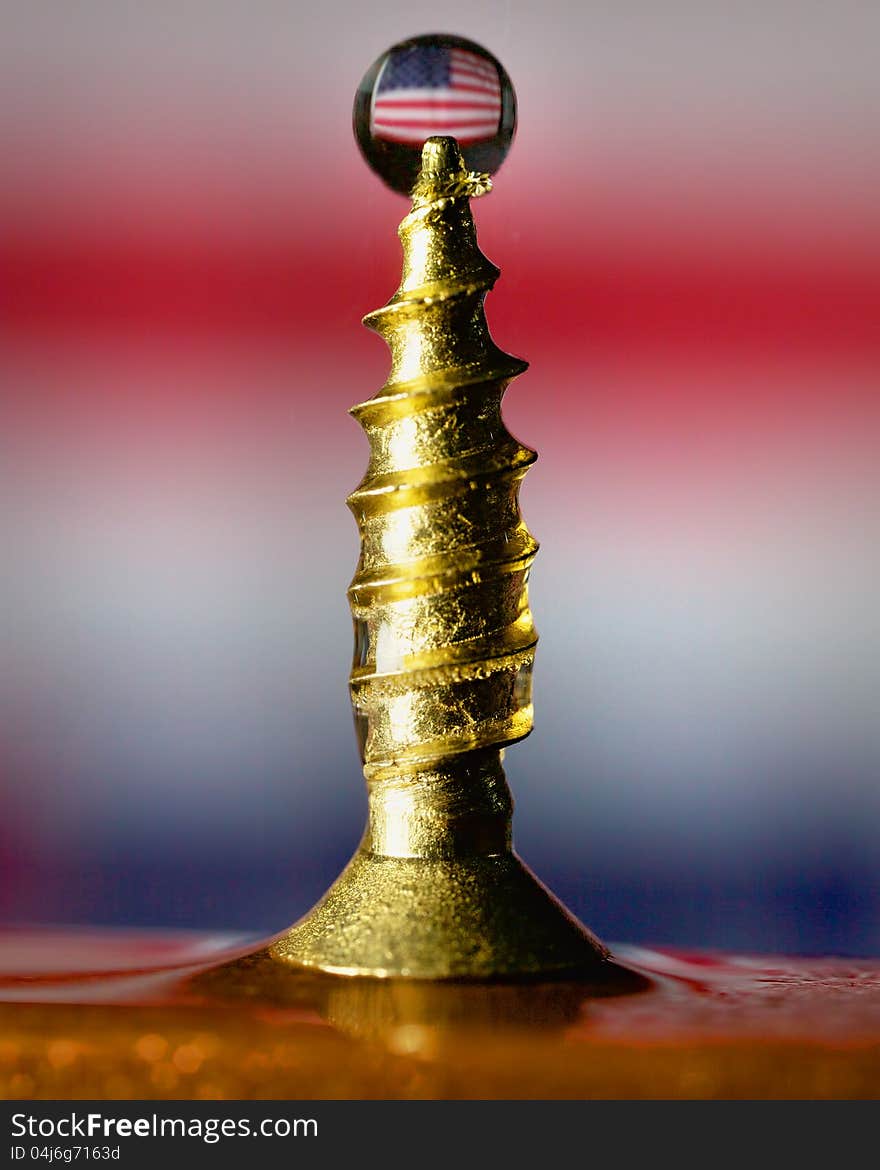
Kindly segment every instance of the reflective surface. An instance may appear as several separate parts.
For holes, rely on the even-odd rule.
[[[286,972],[259,959],[225,965],[247,948],[244,939],[218,935],[30,930],[0,935],[0,1094],[7,1098],[300,1099],[318,1098],[877,1097],[880,1084],[880,961],[822,960],[673,953],[617,945],[616,952],[626,964],[613,985],[572,981],[501,985],[359,980]]]
[[[479,44],[457,36],[428,34],[395,44],[370,67],[357,90],[353,114],[354,132],[362,153],[373,171],[398,193],[409,194],[417,177],[422,144],[432,135],[454,136],[462,149],[467,167],[492,174],[500,167],[512,144],[516,122],[516,102],[512,83],[498,60]]]

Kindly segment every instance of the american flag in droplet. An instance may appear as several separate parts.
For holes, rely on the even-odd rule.
[[[489,140],[498,134],[502,109],[501,86],[497,67],[488,59],[465,49],[436,45],[421,45],[392,52],[382,68],[374,94],[371,116],[371,133],[378,139],[418,146],[433,135],[454,136],[462,146]]]

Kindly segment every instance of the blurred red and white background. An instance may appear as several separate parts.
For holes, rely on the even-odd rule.
[[[491,196],[475,206],[482,248],[503,272],[486,308],[498,344],[532,363],[507,394],[507,425],[542,456],[523,489],[524,515],[542,543],[531,593],[541,633],[533,737],[507,754],[520,852],[594,928],[608,938],[787,951],[880,953],[880,625],[877,602],[880,247],[880,9],[863,3],[472,3],[241,0],[57,3],[7,0],[0,14],[0,433],[3,554],[0,578],[1,915],[7,919],[280,929],[308,908],[355,846],[366,807],[346,694],[351,632],[345,593],[357,556],[356,528],[342,501],[365,469],[366,442],[346,410],[382,385],[387,354],[358,318],[390,297],[400,272],[396,225],[407,207],[364,167],[350,130],[351,97],[367,65],[396,39],[438,28],[483,42],[504,64],[518,89],[520,132]]]

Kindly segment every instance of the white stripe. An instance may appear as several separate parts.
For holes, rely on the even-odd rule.
[[[374,100],[374,109],[389,108],[386,103],[392,102],[397,103],[405,101],[409,103],[418,104],[429,102],[435,106],[451,101],[460,102],[465,101],[474,107],[501,108],[500,96],[487,93],[468,93],[457,90],[444,88],[445,89],[411,89],[390,91],[377,96]]]

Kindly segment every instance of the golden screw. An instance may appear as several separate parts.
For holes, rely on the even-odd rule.
[[[357,853],[320,903],[269,948],[273,959],[339,974],[428,978],[514,977],[593,969],[608,958],[607,950],[558,902],[511,850],[512,801],[501,764],[504,746],[523,738],[532,728],[531,674],[537,637],[528,603],[527,577],[538,546],[519,514],[518,485],[537,455],[510,436],[501,419],[501,396],[527,364],[498,350],[488,332],[482,301],[500,273],[479,251],[468,199],[489,191],[490,178],[466,170],[455,139],[436,137],[426,141],[411,211],[399,226],[404,255],[402,283],[390,301],[363,321],[385,339],[391,350],[391,374],[380,392],[352,410],[369,438],[371,453],[366,476],[348,501],[361,531],[361,556],[349,594],[356,632],[351,694],[369,796],[369,821]]]

